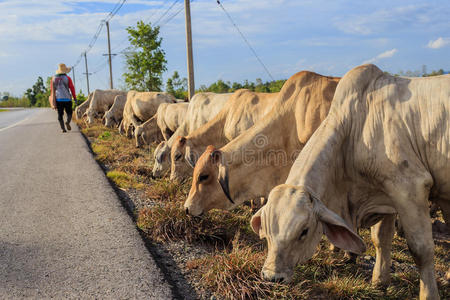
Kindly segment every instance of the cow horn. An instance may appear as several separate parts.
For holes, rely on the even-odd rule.
[[[232,204],[235,204],[230,195],[229,187],[229,183],[227,170],[225,166],[223,164],[219,164],[219,169],[218,180],[222,188],[222,189],[226,196]]]

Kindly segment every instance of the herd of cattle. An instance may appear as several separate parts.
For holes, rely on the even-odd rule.
[[[135,139],[136,147],[160,141],[156,149],[153,176],[160,177],[170,171],[170,179],[181,180],[193,175],[192,185],[184,206],[186,213],[198,216],[212,209],[230,210],[247,200],[265,198],[267,203],[252,217],[251,224],[253,230],[268,242],[268,253],[262,272],[266,280],[290,282],[296,264],[304,262],[312,257],[323,234],[337,247],[358,254],[365,252],[365,244],[356,232],[358,228],[371,227],[371,235],[376,251],[376,261],[371,281],[376,284],[386,284],[390,281],[391,249],[395,219],[398,214],[409,248],[420,271],[420,299],[439,299],[434,268],[434,247],[428,201],[436,203],[441,209],[446,223],[450,225],[450,75],[422,78],[395,77],[384,73],[373,64],[353,68],[342,78],[323,76],[307,71],[299,72],[287,80],[279,93],[260,93],[240,89],[230,94],[198,93],[187,103],[177,100],[169,94],[161,92],[94,91],[76,110],[77,119],[85,116],[89,125],[102,115],[106,126],[118,126],[120,133]]]

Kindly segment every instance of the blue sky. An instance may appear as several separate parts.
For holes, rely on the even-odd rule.
[[[374,63],[384,70],[392,72],[422,69],[422,65],[426,65],[428,71],[441,68],[450,72],[450,1],[446,0],[365,0],[221,0],[223,4],[252,45],[275,79],[287,78],[300,70],[310,70],[326,75],[342,76],[353,67],[368,62]],[[87,47],[100,22],[119,0],[78,1],[30,0],[0,0],[0,92],[8,91],[15,95],[22,95],[27,88],[32,86],[39,75],[45,77],[53,74],[59,62],[63,62],[70,66],[74,64],[82,51]],[[257,78],[270,79],[217,4],[215,0],[198,0],[191,3],[196,87],[222,79],[226,81],[242,81],[246,79],[253,81]],[[127,46],[125,27],[136,25],[137,20],[156,22],[175,0],[128,0],[110,23],[113,52],[119,52]],[[164,75],[164,82],[176,70],[186,77],[186,60],[184,10],[167,23],[167,18],[183,8],[183,1],[178,0],[171,11],[156,24],[161,25],[162,45],[168,61],[168,70]],[[90,79],[91,90],[108,88],[108,71],[103,54],[107,51],[106,32],[104,27],[98,40],[88,55],[89,72],[97,72]],[[121,74],[125,71],[123,57],[119,55],[113,61],[113,74],[115,86],[124,86]],[[84,75],[84,60],[76,68],[76,88],[86,92],[86,81]]]

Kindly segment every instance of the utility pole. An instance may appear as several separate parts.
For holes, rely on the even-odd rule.
[[[73,82],[75,93],[76,91],[75,76],[75,68],[74,65],[72,68]],[[76,100],[75,103],[76,107],[78,105]]]
[[[88,94],[90,93],[89,82],[89,76],[88,67],[87,60],[86,51],[84,54],[85,61],[85,65],[86,73],[85,71],[87,83],[87,88]]]
[[[193,59],[192,42],[191,22],[190,7],[190,0],[185,0],[185,10],[186,32],[187,54],[188,83],[188,93],[189,101],[193,97],[195,92],[194,73]]]
[[[109,60],[110,78],[110,89],[113,89],[113,85],[112,68],[111,50],[110,41],[110,34],[109,25],[109,21],[107,21],[106,24],[107,31],[108,45],[108,54]]]
[[[73,84],[75,89],[76,91],[76,89],[75,86],[76,88],[75,79],[75,68],[73,65],[72,70]]]

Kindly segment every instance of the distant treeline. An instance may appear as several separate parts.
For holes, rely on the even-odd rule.
[[[0,107],[50,107],[48,100],[50,93],[50,85],[51,77],[47,77],[46,84],[44,84],[43,77],[39,76],[35,84],[24,93],[26,94],[19,98],[10,96],[8,92],[1,94],[0,92],[0,101]],[[81,91],[77,95],[77,100],[80,102],[84,101],[86,98]]]
[[[198,91],[205,92],[207,91],[212,92],[220,93],[233,92],[239,89],[248,89],[252,91],[259,92],[279,92],[286,81],[286,79],[273,81],[264,82],[257,77],[256,82],[250,82],[246,79],[243,83],[235,82],[231,83],[230,81],[224,82],[223,80],[219,80],[215,82],[208,86],[204,85],[201,85]]]
[[[26,91],[25,95],[21,97],[17,97],[9,96],[9,93],[0,93],[0,107],[49,107],[48,99],[50,92],[50,83],[51,77],[47,77],[45,85],[42,77],[38,77],[36,83]],[[279,92],[287,79],[263,82],[261,79],[257,78],[254,83],[247,80],[241,83],[237,82],[224,81],[220,79],[208,86],[202,85],[195,92],[207,92],[224,93],[233,92],[239,89],[246,89],[257,92]],[[166,91],[172,94],[179,99],[187,99],[187,78],[180,78],[179,74],[175,71],[171,78],[166,81]],[[446,73],[443,69],[435,70],[429,73],[424,69],[421,71],[400,71],[396,74],[391,74],[395,76],[422,77],[435,76],[442,75]],[[86,98],[81,89],[77,95],[78,104],[84,101]],[[389,72],[384,72],[390,74]]]

